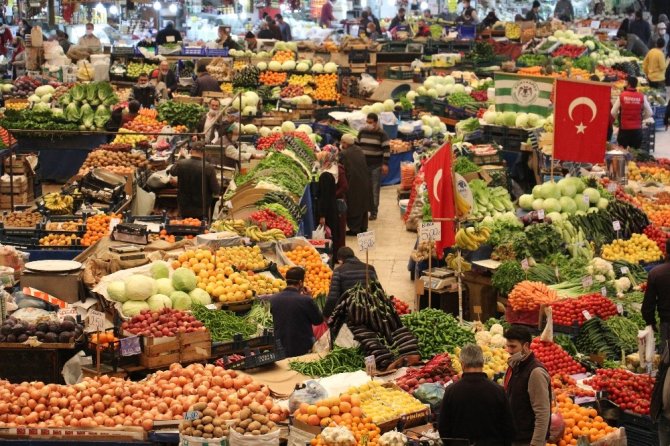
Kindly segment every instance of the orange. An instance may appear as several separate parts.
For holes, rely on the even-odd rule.
[[[352,408],[350,403],[345,401],[341,401],[339,407],[341,413],[348,413],[351,411],[351,407]]]
[[[309,405],[307,409],[307,414],[312,415],[316,415],[317,411],[317,406],[315,405]]]
[[[319,426],[320,424],[320,420],[318,416],[314,414],[315,415],[309,415],[307,420],[307,424],[314,426]]]
[[[331,415],[331,411],[328,407],[322,406],[318,407],[317,408],[316,415],[320,418],[326,418],[330,416]]]

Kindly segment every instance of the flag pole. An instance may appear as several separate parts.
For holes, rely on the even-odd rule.
[[[429,238],[429,249],[428,256],[429,254],[428,263],[428,281],[429,285],[428,290],[428,308],[432,308],[432,252],[433,244],[432,235]]]
[[[458,194],[457,183],[456,184],[454,162],[451,162],[451,171],[452,185],[454,205],[454,220],[456,223],[454,230],[456,231],[460,230],[461,224],[461,218],[457,215],[456,198],[456,194]],[[459,312],[459,321],[462,325],[463,321],[463,304],[462,285],[460,271],[461,270],[460,261],[457,273],[458,294]],[[461,253],[460,248],[458,249],[459,258]],[[453,156],[453,151],[450,155]],[[450,145],[450,151],[452,146]],[[449,142],[451,143],[451,138]]]
[[[556,130],[555,113],[554,115],[554,122],[553,135],[552,148],[550,161],[551,163],[550,168],[550,172],[551,182],[554,183],[554,151],[556,139]],[[554,89],[554,103],[555,101],[555,97],[557,84],[557,80],[554,80],[553,91]]]

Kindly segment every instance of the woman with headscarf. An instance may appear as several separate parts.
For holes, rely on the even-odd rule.
[[[345,245],[346,221],[346,203],[345,199],[348,185],[344,169],[338,162],[338,149],[332,145],[326,145],[317,155],[319,166],[319,171],[317,199],[317,215],[320,225],[326,225],[331,232],[333,258],[335,257],[339,248]]]

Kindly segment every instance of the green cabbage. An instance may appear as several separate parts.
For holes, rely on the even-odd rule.
[[[191,310],[192,301],[190,296],[184,292],[180,291],[176,291],[170,295],[170,297],[174,309],[183,310]]]
[[[93,82],[86,85],[86,97],[85,99],[89,102],[93,101],[98,99],[97,92],[97,83]]]
[[[108,122],[111,117],[111,113],[108,107],[103,105],[99,105],[95,111],[94,122],[96,127],[101,128]]]
[[[122,311],[124,315],[128,317],[132,317],[138,315],[141,311],[149,309],[149,305],[144,301],[136,301],[130,300],[123,303],[122,307]]]
[[[163,294],[168,296],[172,294],[175,290],[172,285],[172,283],[171,279],[167,278],[160,278],[156,280],[157,288],[157,293],[159,294]]]
[[[85,85],[79,84],[73,87],[70,91],[72,100],[79,102],[83,101],[85,99],[86,93]]]
[[[190,292],[189,295],[194,303],[198,303],[202,305],[208,305],[212,303],[210,295],[204,290],[200,288],[196,288]]]
[[[157,286],[154,280],[147,276],[136,274],[125,279],[126,291],[126,297],[130,300],[142,301],[157,293]]]
[[[150,311],[159,311],[165,308],[172,308],[172,300],[168,296],[161,294],[157,294],[152,296],[147,300],[147,305],[148,303]]]
[[[172,282],[173,286],[176,290],[185,292],[189,292],[196,288],[197,280],[195,273],[191,270],[186,268],[180,267],[174,273],[172,278]]]
[[[73,102],[68,105],[65,109],[64,114],[65,119],[66,119],[71,122],[78,122],[81,118],[81,114],[79,109],[76,104],[76,103]]]
[[[89,104],[83,104],[80,109],[82,124],[88,128],[92,128],[94,123],[95,113],[92,108]]]
[[[107,289],[107,294],[109,298],[115,301],[124,303],[128,300],[126,296],[126,289],[124,281],[115,281],[108,284]]]
[[[111,97],[115,96],[114,92],[111,86],[108,82],[100,82],[98,85],[97,95],[99,100],[103,102],[110,97]]]
[[[166,278],[169,277],[169,269],[167,263],[163,261],[154,261],[151,265],[150,271],[153,278],[156,279]]]

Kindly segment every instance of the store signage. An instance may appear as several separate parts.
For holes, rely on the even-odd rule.
[[[95,331],[104,331],[105,327],[105,317],[104,313],[94,310],[90,310],[88,314],[88,327]]]
[[[529,268],[529,262],[527,258],[524,258],[521,262],[521,266],[524,271],[528,270]]]
[[[433,222],[422,222],[420,226],[419,235],[419,241],[428,241],[430,240],[435,241],[440,241],[442,236],[441,231],[441,224]]]
[[[590,320],[592,317],[588,311],[587,310],[583,310],[582,313],[586,320]]]
[[[621,230],[621,226],[620,221],[616,220],[612,222],[613,227],[614,231],[618,231],[617,232]]]
[[[541,209],[537,211],[538,219],[540,220],[544,220],[545,216],[545,212],[544,209]]]
[[[376,368],[375,355],[372,355],[365,357],[364,361],[366,369],[366,373],[371,376],[373,376],[376,372]]]
[[[621,270],[621,274],[628,274],[629,272],[629,271],[628,267],[624,267],[626,266],[622,267],[621,266],[620,272]]]
[[[606,287],[603,286],[600,291],[601,295],[605,297],[607,296],[607,291]]]
[[[357,234],[357,239],[360,250],[365,251],[369,250],[375,246],[375,235],[374,231],[369,231],[361,233]]]

